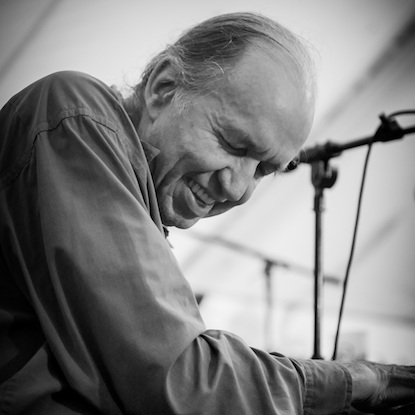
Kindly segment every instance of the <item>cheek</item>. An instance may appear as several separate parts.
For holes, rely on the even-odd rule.
[[[253,193],[260,181],[259,179],[253,179],[249,185],[246,191],[240,200],[237,202],[239,206],[240,205],[246,203],[251,197]]]
[[[182,163],[185,167],[187,171],[200,172],[213,172],[224,168],[230,164],[231,157],[227,152],[216,143],[211,140],[201,138],[197,138],[183,148],[182,154]]]
[[[183,121],[179,124],[173,119],[170,128],[158,129],[157,134],[158,141],[156,145],[162,152],[154,159],[157,166],[154,172],[156,185],[166,181],[170,182],[176,180],[182,176],[191,173],[210,172],[222,169],[228,165],[231,157],[221,145],[216,137],[207,129],[195,127],[191,122]]]

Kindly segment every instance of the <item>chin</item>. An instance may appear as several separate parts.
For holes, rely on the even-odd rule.
[[[161,213],[161,217],[163,225],[169,227],[175,227],[181,229],[187,229],[197,223],[200,219],[199,217],[193,218],[186,218],[179,215],[174,215],[176,214],[170,215],[164,215],[162,211]]]
[[[193,226],[193,225],[197,223],[197,219],[196,221],[190,222],[191,223],[187,222],[174,225],[176,228],[183,229],[188,229]]]
[[[185,219],[167,222],[166,224],[163,220],[163,224],[166,226],[173,226],[180,229],[187,229],[191,227],[197,223],[199,219],[198,217],[197,219],[189,220]]]

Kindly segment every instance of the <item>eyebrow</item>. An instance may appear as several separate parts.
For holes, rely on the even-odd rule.
[[[250,135],[246,132],[239,129],[239,127],[235,126],[228,126],[224,128],[224,132],[225,131],[232,135],[236,136],[241,139],[242,143],[247,145],[254,152],[259,155],[261,155],[267,152],[269,150],[260,151],[257,145],[256,144],[256,140]]]

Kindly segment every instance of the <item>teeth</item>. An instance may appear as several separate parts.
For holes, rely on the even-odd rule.
[[[214,204],[215,200],[208,195],[202,187],[191,179],[189,179],[189,186],[192,191],[197,197],[199,200],[208,205]]]

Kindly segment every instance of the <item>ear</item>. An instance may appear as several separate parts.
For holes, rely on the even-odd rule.
[[[148,79],[144,92],[144,96],[145,106],[152,121],[156,118],[164,107],[170,103],[176,91],[177,84],[176,83],[176,73],[169,58],[164,58],[155,66]]]

